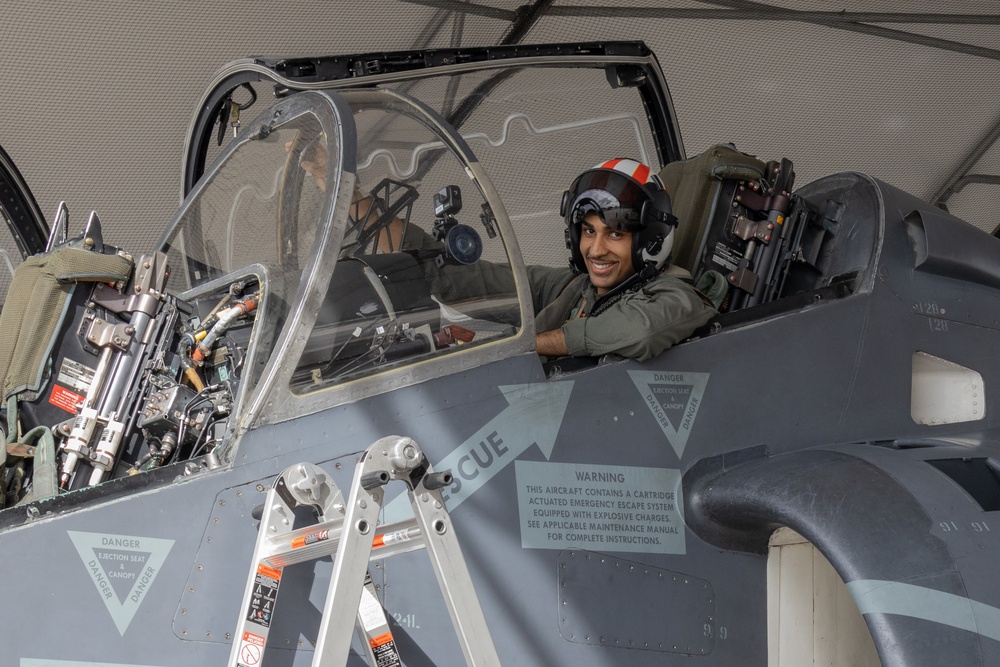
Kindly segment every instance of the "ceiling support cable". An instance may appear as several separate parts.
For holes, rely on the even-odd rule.
[[[497,72],[482,82],[457,105],[446,117],[450,125],[460,130],[465,122],[489,94],[494,89],[514,74],[517,70],[505,69]],[[520,6],[514,13],[515,17],[508,29],[498,42],[499,46],[511,46],[520,42],[551,6],[554,0],[536,0],[533,4]],[[413,180],[421,180],[443,152],[432,154],[424,164],[420,166]],[[466,3],[455,3],[464,7]]]
[[[624,7],[609,5],[556,5],[547,13],[551,16],[608,18],[618,17],[711,20],[757,20],[815,22],[825,24],[850,22],[873,23],[952,25],[991,25],[1000,24],[1000,14],[963,14],[862,12],[794,11],[761,4],[753,8],[741,8],[719,9],[680,7],[670,8],[650,6],[642,7]],[[422,0],[430,4],[437,0]]]
[[[700,0],[712,4],[739,10],[753,10],[758,12],[758,20],[794,20],[857,33],[954,52],[1000,61],[1000,50],[893,29],[842,19],[837,12],[804,12],[774,7],[770,5],[749,0]]]
[[[1000,121],[998,121],[975,146],[963,160],[956,170],[947,178],[942,186],[930,199],[930,203],[947,211],[946,202],[967,185],[974,183],[995,184],[1000,184],[1000,177],[983,174],[969,174],[985,153],[989,150],[1000,140]]]
[[[459,86],[461,82],[459,77],[452,77],[449,81],[446,88],[441,110],[442,115],[449,116],[454,106]],[[451,43],[450,46],[457,49],[461,47],[465,24],[466,15],[462,13],[454,13]]]
[[[554,0],[536,0],[532,4],[522,5],[515,10],[515,18],[505,34],[500,40],[499,45],[512,45],[520,43],[531,29],[552,7]]]
[[[502,20],[512,24],[501,39],[498,45],[511,45],[519,43],[538,20],[546,13],[550,13],[554,0],[536,0],[532,3],[523,5],[512,11],[469,2],[462,2],[458,0],[400,0],[401,2],[453,12],[464,15],[471,15]]]
[[[512,22],[516,19],[516,12],[473,3],[462,2],[458,0],[401,0],[401,2],[444,10],[462,14],[472,15]]]
[[[639,7],[564,5],[551,6],[544,11],[549,16],[608,18],[612,17],[711,20],[742,20],[795,21],[813,24],[995,60],[1000,60],[1000,50],[879,26],[873,23],[947,25],[1000,25],[1000,14],[855,12],[797,11],[744,0],[702,0],[728,9]],[[407,3],[512,22],[516,22],[524,7],[513,12],[480,4],[461,2],[457,0],[400,0]]]

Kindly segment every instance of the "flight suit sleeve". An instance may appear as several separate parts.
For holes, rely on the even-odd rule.
[[[636,292],[626,295],[598,316],[572,319],[562,326],[569,354],[573,356],[597,356],[612,353],[644,361],[688,337],[717,314],[687,282],[672,276],[662,276]]]
[[[509,265],[499,264],[482,260],[471,265],[445,265],[439,268],[432,260],[424,263],[424,271],[431,284],[432,293],[446,303],[464,298],[470,298],[487,295],[513,294],[515,290],[513,274]],[[527,271],[534,312],[538,312],[556,298],[574,276],[569,268],[557,268],[538,266],[528,266]]]
[[[514,278],[509,265],[493,263],[483,260],[471,265],[449,264],[438,267],[432,258],[422,263],[423,270],[431,288],[431,293],[445,303],[473,298],[511,294],[515,292]]]
[[[574,277],[572,270],[564,267],[560,268],[531,265],[526,268],[532,297],[533,312],[537,314],[556,299],[562,291]]]

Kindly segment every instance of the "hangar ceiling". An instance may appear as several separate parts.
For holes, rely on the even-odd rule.
[[[140,252],[151,247],[179,204],[183,145],[199,98],[217,70],[229,61],[252,55],[288,57],[403,49],[612,40],[643,40],[654,50],[667,77],[688,156],[722,141],[766,159],[788,157],[795,162],[798,186],[835,171],[861,170],[931,201],[946,200],[950,211],[991,232],[998,225],[990,205],[1000,191],[1000,107],[1000,7],[996,2],[961,0],[949,3],[945,14],[936,1],[842,0],[835,11],[820,1],[785,2],[620,0],[613,6],[597,0],[543,0],[521,5],[518,0],[367,0],[363,3],[313,1],[208,3],[185,0],[153,4],[106,1],[29,3],[22,0],[6,5],[0,40],[6,94],[1,101],[0,143],[16,162],[49,220],[62,199],[70,206],[72,229],[82,225],[92,208],[100,214],[108,241]],[[573,100],[553,99],[552,104],[573,104]]]

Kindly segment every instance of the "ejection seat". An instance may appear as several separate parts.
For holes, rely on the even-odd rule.
[[[738,181],[757,181],[764,177],[766,166],[764,162],[753,156],[742,153],[730,145],[718,144],[691,159],[669,163],[659,172],[659,176],[671,198],[672,209],[679,222],[675,235],[672,263],[687,270],[697,279],[704,268],[703,264],[710,223],[715,217],[718,206],[727,206],[732,197],[732,190]]]
[[[724,316],[709,324],[710,328],[755,318],[831,298],[839,298],[854,292],[870,269],[877,231],[878,199],[868,178],[854,174],[835,175],[808,185],[792,194],[794,179],[793,164],[787,159],[766,162],[721,143],[690,159],[667,164],[659,174],[671,198],[673,211],[679,221],[673,249],[673,264],[688,270],[704,292],[705,276],[714,277],[719,294],[711,295]],[[732,317],[726,316],[764,303],[768,306]]]
[[[667,164],[659,174],[671,198],[674,213],[679,219],[673,254],[674,264],[688,270],[698,285],[723,312],[730,312],[773,300],[779,296],[788,259],[786,234],[793,225],[782,225],[792,212],[791,190],[794,180],[791,162],[787,160],[766,163],[727,144],[719,144],[688,160]]]

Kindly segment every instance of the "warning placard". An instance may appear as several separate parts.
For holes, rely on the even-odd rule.
[[[73,392],[58,384],[54,384],[49,397],[49,403],[59,408],[72,414],[75,414],[77,404],[83,401],[84,397]]]
[[[379,636],[372,638],[368,641],[375,659],[375,667],[401,667],[401,661],[393,637],[389,631]]]
[[[238,663],[238,667],[254,667],[260,663],[262,656],[265,642],[265,638],[249,632],[244,632],[241,642]]]
[[[249,608],[247,612],[247,620],[265,628],[269,627],[280,581],[281,570],[259,563]]]
[[[88,573],[122,636],[123,637],[139,607],[145,599],[164,563],[174,541],[156,538],[99,533],[67,531]]]
[[[676,469],[517,461],[516,468],[522,547],[556,549],[573,548],[669,554],[682,554],[686,551],[684,528],[680,503],[680,471]]]
[[[701,405],[710,374],[706,373],[683,372],[629,371],[629,375],[640,392],[657,423],[671,444],[678,457],[682,457]]]

